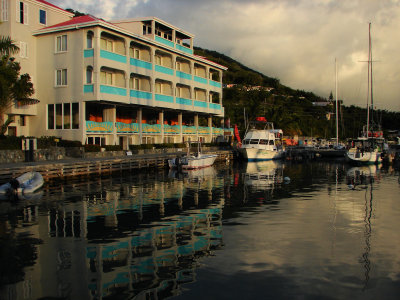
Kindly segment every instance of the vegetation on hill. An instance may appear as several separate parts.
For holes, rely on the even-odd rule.
[[[323,138],[336,138],[336,110],[332,95],[328,99],[318,96],[311,92],[300,90],[295,90],[281,84],[279,79],[269,77],[247,67],[227,56],[217,52],[195,47],[195,54],[227,67],[229,69],[224,72],[223,79],[224,88],[223,95],[223,104],[225,108],[225,119],[229,118],[232,125],[237,124],[241,132],[245,132],[245,115],[247,120],[253,120],[257,117],[262,116],[268,120],[274,122],[275,128],[282,128],[285,135],[313,136]],[[358,136],[366,123],[367,109],[353,106],[348,107],[342,104],[339,100],[339,137],[343,139]],[[384,131],[396,129],[400,130],[400,112],[390,112],[386,110],[375,110],[373,117],[373,122],[381,124]],[[326,104],[322,106],[315,103]]]

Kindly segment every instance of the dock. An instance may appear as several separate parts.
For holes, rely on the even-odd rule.
[[[60,179],[67,179],[73,177],[82,176],[99,175],[132,170],[153,169],[157,169],[168,168],[168,160],[183,152],[178,153],[164,153],[137,155],[130,156],[86,159],[82,158],[35,162],[23,163],[14,163],[0,164],[0,184],[7,182],[11,179],[30,171],[36,171],[41,173],[45,181]],[[216,161],[226,161],[234,158],[234,152],[231,150],[219,150],[207,153],[218,155]]]

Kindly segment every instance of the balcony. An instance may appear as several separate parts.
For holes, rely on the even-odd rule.
[[[214,135],[223,135],[228,132],[233,134],[233,129],[226,129],[222,128],[198,126],[186,126],[172,125],[164,124],[163,126],[160,124],[152,124],[142,123],[142,133],[149,134],[161,134],[164,129],[164,134],[177,135],[181,133],[185,135],[208,135],[211,133]],[[140,123],[129,123],[115,122],[113,125],[113,122],[102,122],[86,121],[86,132],[90,134],[91,133],[97,133],[108,134],[112,133],[133,134],[140,134]]]

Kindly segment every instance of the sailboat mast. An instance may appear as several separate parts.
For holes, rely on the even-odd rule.
[[[339,135],[338,128],[339,124],[338,119],[338,98],[337,93],[338,95],[337,86],[338,77],[337,70],[337,62],[335,57],[335,90],[336,108],[336,145],[340,144],[339,143]]]
[[[371,107],[371,115],[370,117],[372,125],[374,124],[373,113],[374,108],[373,97],[373,73],[372,66],[373,68],[372,50],[372,43],[371,32],[369,29],[369,33],[370,57],[370,89]],[[371,23],[369,25],[370,29],[371,27]]]
[[[370,92],[370,86],[371,62],[371,34],[370,36],[371,23],[369,23],[369,40],[368,59],[368,70],[367,93],[367,128],[366,137],[368,137],[369,133],[370,114],[369,98]]]

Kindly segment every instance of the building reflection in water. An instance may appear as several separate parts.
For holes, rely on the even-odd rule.
[[[5,222],[7,230],[17,236],[22,232],[41,241],[35,245],[31,245],[33,251],[37,254],[33,264],[29,268],[25,267],[23,279],[7,285],[0,290],[1,299],[21,299],[47,297],[66,297],[72,299],[101,299],[105,297],[116,295],[136,296],[140,299],[156,299],[179,294],[181,284],[195,281],[195,271],[199,258],[209,255],[222,246],[222,209],[224,200],[223,195],[213,195],[213,189],[223,185],[223,179],[218,179],[214,168],[197,172],[189,172],[156,180],[149,178],[116,179],[112,178],[66,186],[46,190],[42,198],[33,205],[21,203],[22,207],[16,209],[16,214],[23,214],[23,224],[13,224],[9,221]]]

